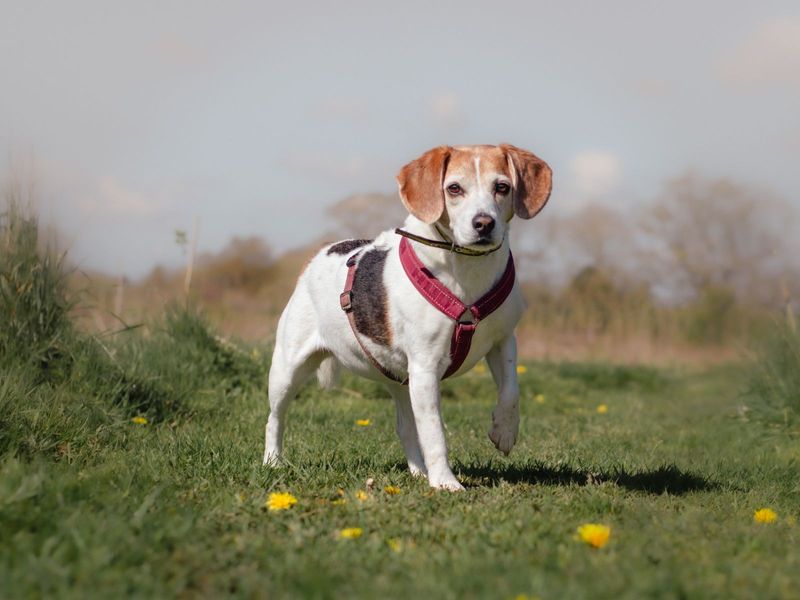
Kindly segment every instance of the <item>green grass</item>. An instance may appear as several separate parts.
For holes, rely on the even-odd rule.
[[[287,444],[288,467],[273,471],[259,466],[266,409],[265,393],[253,371],[265,372],[264,359],[243,356],[214,372],[215,344],[187,350],[201,334],[185,339],[168,327],[155,339],[130,338],[119,342],[119,354],[134,357],[157,352],[141,360],[153,381],[181,379],[180,404],[143,426],[132,422],[127,408],[103,401],[103,384],[97,384],[90,401],[71,385],[43,386],[19,370],[8,372],[0,387],[5,453],[0,468],[0,576],[4,596],[136,596],[377,597],[509,598],[521,593],[545,598],[618,597],[796,597],[800,589],[800,529],[790,521],[798,516],[798,444],[791,435],[739,417],[736,381],[729,370],[697,374],[606,367],[533,364],[522,377],[523,404],[520,442],[508,460],[497,454],[486,437],[493,400],[491,377],[476,372],[446,385],[443,407],[455,471],[468,488],[463,494],[436,493],[408,475],[394,431],[393,406],[375,385],[346,377],[343,390],[323,392],[309,386],[292,407]],[[590,521],[612,526],[608,546],[595,550],[574,539],[577,526]],[[290,491],[299,503],[284,513],[262,509],[270,491]],[[777,510],[779,521],[769,525],[753,523],[752,511],[765,505]],[[340,528],[361,527],[364,535],[354,540],[338,539]],[[355,498],[371,477],[376,490],[363,502]],[[195,363],[181,363],[170,343],[181,345]],[[193,373],[193,387],[177,373],[184,368]],[[382,491],[386,484],[403,490],[393,497]],[[360,418],[371,419],[368,428],[353,424]],[[601,402],[609,407],[606,415],[595,412]],[[334,504],[342,489],[345,504]],[[596,385],[597,378],[618,384]]]
[[[797,326],[797,319],[792,313],[788,313],[786,321],[775,323],[768,335],[761,342],[757,348],[757,357],[750,370],[747,387],[747,400],[754,410],[755,416],[790,427],[797,426],[800,421],[800,331]]]
[[[749,418],[738,370],[733,367],[698,373],[590,364],[530,364],[522,377],[521,439],[509,459],[498,454],[486,437],[495,389],[485,369],[444,385],[442,406],[455,473],[468,487],[462,494],[435,492],[408,474],[394,430],[393,406],[377,384],[346,377],[340,390],[305,389],[290,411],[286,467],[274,471],[260,466],[267,407],[265,384],[269,352],[220,341],[203,319],[190,310],[173,308],[148,328],[97,339],[73,329],[58,261],[37,252],[35,221],[17,217],[0,221],[4,252],[0,259],[0,598],[86,597],[451,598],[513,598],[520,594],[545,598],[795,598],[800,596],[800,480],[800,447],[794,425]],[[596,550],[576,539],[576,528],[587,522],[611,526],[610,543]],[[272,491],[290,491],[300,501],[288,511],[269,512],[263,506]],[[752,512],[768,506],[780,515],[774,524],[755,524]],[[341,539],[338,532],[350,526],[363,529],[358,539]],[[371,477],[376,484],[364,502],[356,497]],[[386,494],[387,485],[400,487],[400,495]],[[356,419],[370,419],[369,427],[356,426]]]

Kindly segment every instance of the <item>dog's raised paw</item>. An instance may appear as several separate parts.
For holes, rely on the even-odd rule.
[[[516,442],[517,434],[515,430],[509,427],[501,426],[497,424],[493,424],[488,434],[489,438],[497,449],[507,455],[508,455]]]

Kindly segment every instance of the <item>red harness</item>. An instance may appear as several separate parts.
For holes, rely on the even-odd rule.
[[[469,354],[472,339],[478,323],[500,307],[513,289],[515,278],[515,270],[513,258],[510,253],[504,273],[494,287],[471,306],[467,306],[462,302],[428,270],[415,253],[408,239],[404,237],[400,241],[399,250],[400,260],[406,274],[414,286],[427,301],[455,322],[450,348],[450,364],[442,378],[447,378],[459,369]],[[378,370],[388,378],[404,384],[408,384],[408,379],[402,380],[380,364],[361,341],[356,330],[354,316],[352,312],[352,288],[356,270],[359,250],[347,260],[348,272],[343,293],[340,296],[340,305],[347,315],[354,334],[365,355]],[[471,320],[460,320],[464,315],[471,316]]]

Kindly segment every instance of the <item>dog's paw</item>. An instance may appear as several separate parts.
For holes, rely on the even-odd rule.
[[[453,477],[452,479],[446,479],[435,483],[430,481],[430,487],[449,491],[453,492],[457,492],[464,491],[465,488]]]
[[[416,478],[427,478],[427,470],[414,464],[409,463],[409,470],[412,476]]]
[[[509,454],[517,439],[519,423],[519,417],[513,414],[505,416],[505,418],[499,418],[493,415],[493,422],[488,434],[490,439],[497,449],[507,455]]]
[[[279,468],[283,466],[283,461],[279,454],[271,453],[265,453],[263,460],[263,466],[271,468]]]

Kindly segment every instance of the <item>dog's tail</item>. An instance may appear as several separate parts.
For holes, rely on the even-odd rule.
[[[330,389],[336,386],[339,380],[340,364],[334,355],[330,355],[323,359],[316,373],[320,387],[324,389]]]

